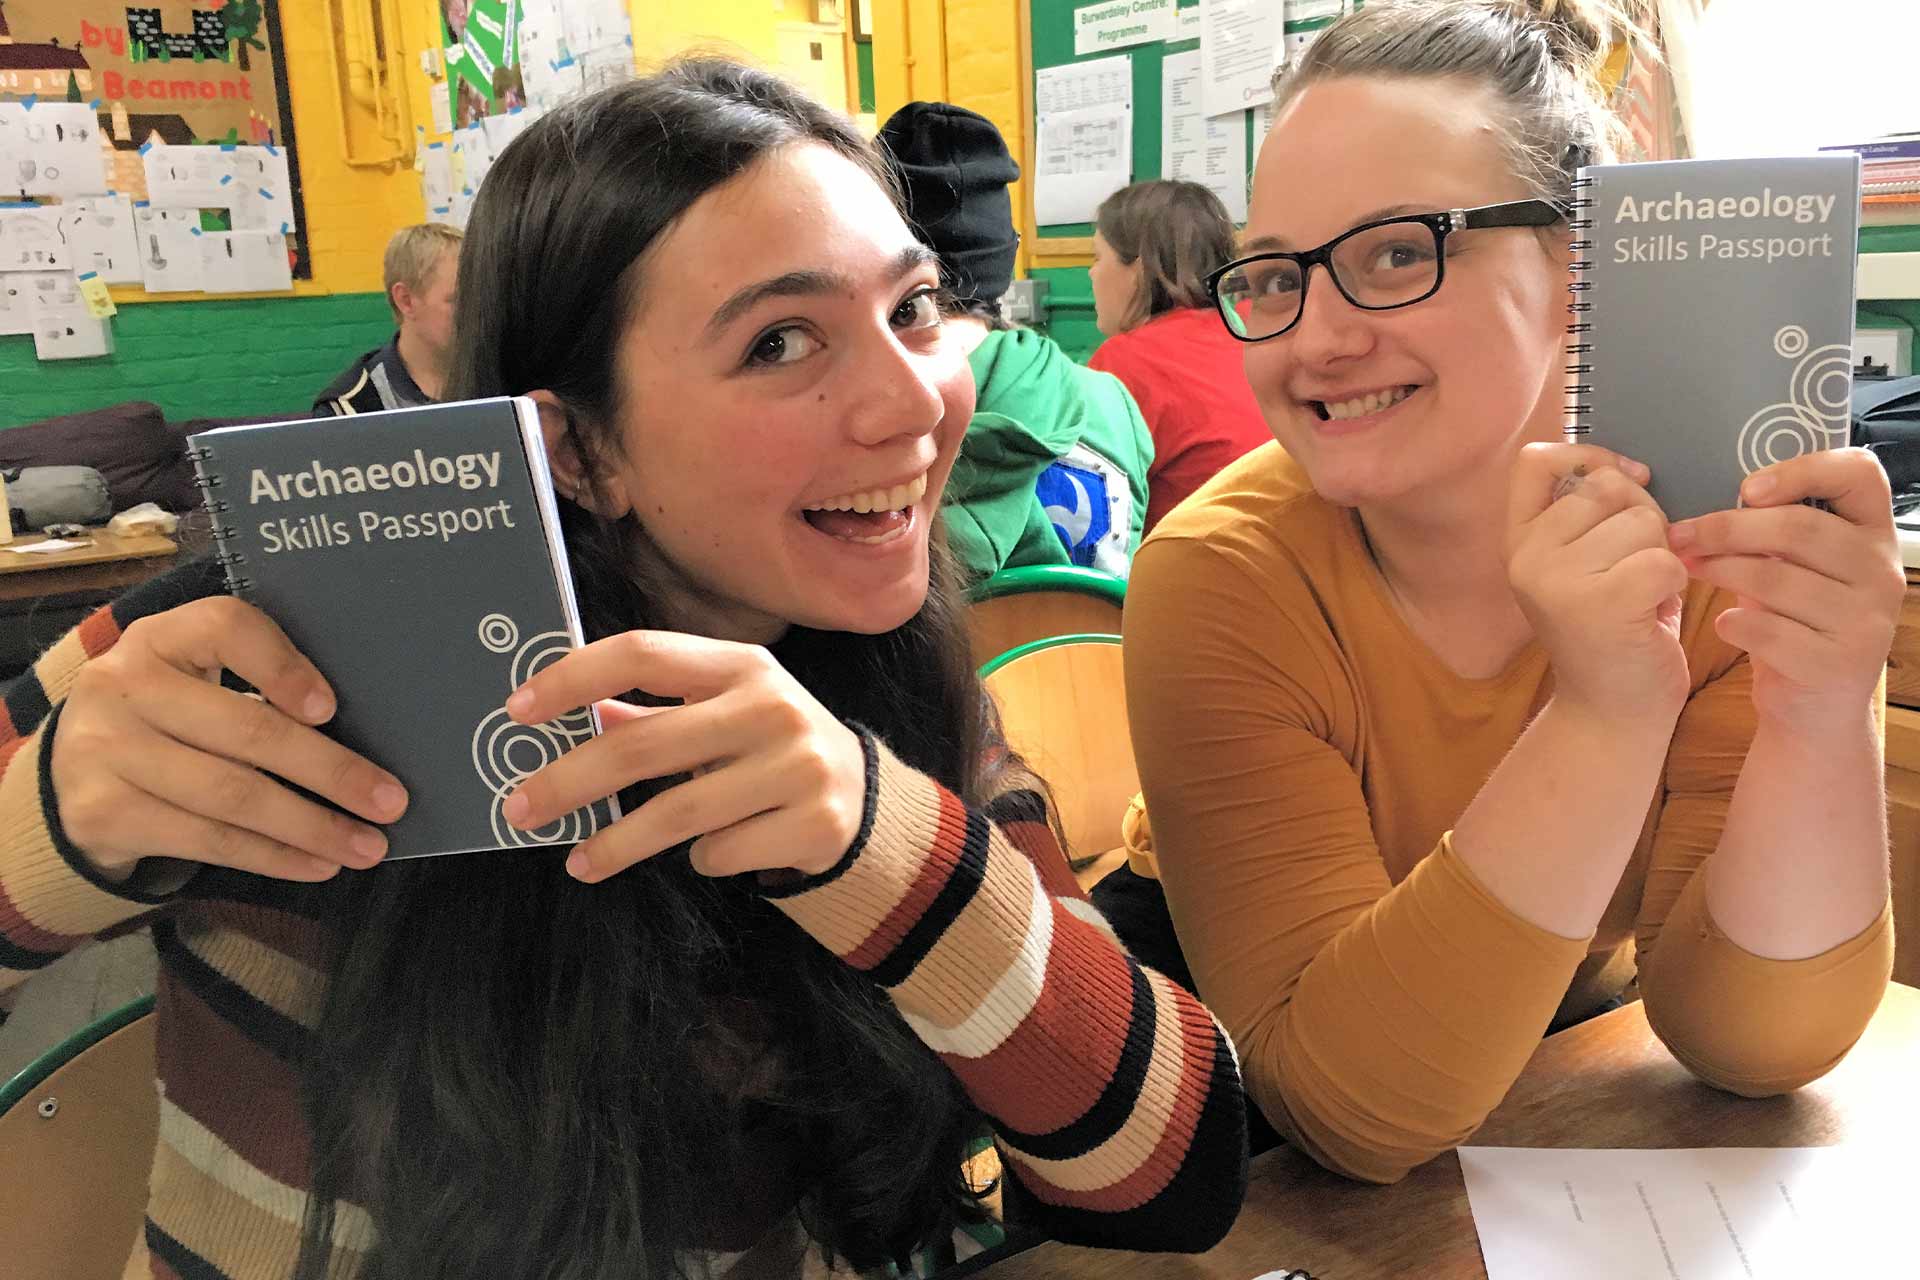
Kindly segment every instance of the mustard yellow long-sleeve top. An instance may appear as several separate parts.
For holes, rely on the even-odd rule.
[[[1710,619],[1731,601],[1694,583],[1681,625],[1693,686],[1638,844],[1594,936],[1570,941],[1523,920],[1492,897],[1450,847],[1448,832],[1552,691],[1546,654],[1530,644],[1496,677],[1467,680],[1447,668],[1411,632],[1391,602],[1352,511],[1321,500],[1299,467],[1272,445],[1241,458],[1161,524],[1135,559],[1124,620],[1128,702],[1157,868],[1199,992],[1237,1041],[1248,1090],[1279,1130],[1330,1169],[1383,1183],[1466,1139],[1506,1093],[1556,1013],[1589,1011],[1619,992],[1637,967],[1650,1023],[1674,1055],[1704,1081],[1747,1095],[1786,1091],[1820,1076],[1843,1056],[1871,1018],[1889,976],[1892,942],[1888,913],[1861,935],[1811,959],[1764,960],[1731,943],[1708,917],[1701,868],[1716,846],[1754,726],[1748,660],[1716,637]]]

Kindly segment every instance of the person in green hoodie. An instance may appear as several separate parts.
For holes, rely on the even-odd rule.
[[[908,218],[940,259],[950,296],[946,320],[953,337],[968,350],[978,402],[942,501],[950,547],[974,575],[984,578],[1001,569],[1034,565],[1079,565],[1125,578],[1142,537],[1153,443],[1140,411],[1127,388],[1115,377],[1080,366],[1049,338],[1005,321],[998,301],[1011,284],[1018,242],[1007,187],[1020,173],[996,127],[982,116],[951,104],[913,102],[888,119],[878,137],[904,192]]]

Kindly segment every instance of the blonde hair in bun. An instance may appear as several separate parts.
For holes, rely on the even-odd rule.
[[[1456,80],[1485,87],[1498,103],[1512,170],[1539,198],[1567,201],[1579,165],[1613,160],[1623,131],[1599,79],[1602,65],[1616,41],[1639,37],[1640,0],[1376,0],[1331,24],[1300,59],[1275,75],[1275,109],[1316,81],[1359,76]]]

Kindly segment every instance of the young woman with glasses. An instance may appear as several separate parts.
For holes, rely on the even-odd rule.
[[[1784,462],[1748,478],[1741,508],[1671,525],[1645,490],[1646,468],[1596,447],[1562,444],[1569,233],[1563,214],[1578,164],[1609,156],[1609,122],[1592,71],[1622,15],[1567,0],[1412,0],[1363,10],[1333,25],[1283,81],[1255,179],[1244,257],[1215,274],[1214,296],[1278,446],[1250,453],[1164,522],[1137,558],[1126,614],[1128,696],[1158,871],[1193,977],[1238,1044],[1249,1090],[1278,1130],[1333,1170],[1384,1183],[1467,1138],[1500,1100],[1548,1027],[1608,1007],[1637,979],[1654,1031],[1700,1079],[1746,1095],[1788,1091],[1828,1071],[1861,1033],[1884,988],[1891,958],[1880,732],[1881,678],[1903,589],[1884,476],[1868,454],[1842,450]]]

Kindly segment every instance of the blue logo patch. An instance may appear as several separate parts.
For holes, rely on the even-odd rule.
[[[1068,553],[1071,563],[1083,567],[1094,567],[1097,549],[1111,529],[1111,506],[1108,489],[1111,478],[1096,471],[1056,461],[1041,473],[1036,483],[1036,495]]]

